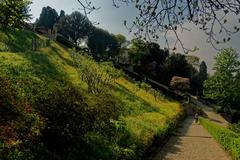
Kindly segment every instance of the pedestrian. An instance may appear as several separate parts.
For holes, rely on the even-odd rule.
[[[199,115],[197,112],[194,116],[195,122],[196,123],[198,123]]]

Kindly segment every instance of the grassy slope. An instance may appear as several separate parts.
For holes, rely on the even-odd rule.
[[[25,95],[30,99],[34,92],[38,93],[42,92],[44,95],[44,90],[47,88],[48,82],[62,81],[62,80],[71,82],[74,85],[81,88],[82,90],[86,90],[86,85],[81,80],[75,67],[74,62],[70,56],[70,52],[52,41],[51,45],[47,45],[47,39],[29,32],[23,31],[12,31],[4,32],[0,31],[0,75],[7,75],[12,77],[17,83],[22,79],[28,79],[29,84],[22,84],[23,86],[20,92]],[[150,145],[155,137],[165,133],[169,127],[177,118],[181,112],[180,102],[171,101],[163,97],[157,99],[150,93],[142,89],[137,89],[136,91],[137,86],[123,77],[117,80],[115,84],[115,95],[119,98],[128,112],[122,118],[126,124],[127,127],[130,131],[130,133],[136,143],[140,143],[145,150]],[[36,38],[41,47],[36,51],[29,50],[32,46],[32,39]],[[34,88],[35,83],[41,84],[43,87]]]
[[[129,107],[130,109],[131,114],[125,117],[126,123],[127,121],[127,126],[137,138],[139,138],[143,145],[147,147],[148,147],[156,135],[160,137],[162,133],[165,133],[164,129],[168,129],[169,125],[168,122],[170,121],[174,122],[179,115],[180,111],[181,113],[181,108],[179,103],[174,101],[170,101],[162,97],[155,99],[155,97],[150,93],[142,89],[138,89],[136,92],[136,85],[132,83],[124,78],[121,78],[116,81],[117,84],[125,89],[141,100],[141,101],[137,100],[136,101],[134,97],[134,104],[132,105],[134,108]],[[127,103],[125,104],[128,105]]]

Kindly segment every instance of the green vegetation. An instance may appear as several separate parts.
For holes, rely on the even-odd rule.
[[[39,33],[44,32],[56,37],[56,40],[69,47],[75,46],[76,47],[83,48],[88,47],[89,50],[93,55],[106,60],[110,60],[115,62],[122,66],[129,65],[133,67],[134,71],[143,76],[148,77],[166,85],[170,86],[171,79],[175,76],[186,78],[189,78],[191,83],[190,88],[188,91],[193,94],[202,96],[203,83],[207,78],[207,67],[205,62],[199,63],[199,58],[195,56],[188,56],[178,53],[170,53],[168,49],[161,49],[159,43],[147,42],[138,38],[127,41],[126,37],[120,34],[115,35],[110,33],[106,30],[92,26],[94,23],[90,22],[88,18],[80,12],[76,11],[69,15],[65,15],[63,10],[59,17],[56,10],[48,6],[49,7],[43,7],[42,12],[39,18],[36,22],[36,25],[40,27],[36,29]],[[48,33],[50,28],[53,33]],[[195,69],[199,67],[199,71]],[[45,29],[41,28],[45,26]]]
[[[230,129],[235,132],[240,133],[240,121],[237,123],[232,124],[229,126],[229,130]]]
[[[54,24],[58,21],[59,18],[58,15],[57,11],[49,6],[45,7],[43,7],[39,19],[36,20],[36,25],[39,27],[44,27],[49,29],[53,29]]]
[[[226,150],[230,153],[233,158],[233,159],[238,160],[240,159],[240,135],[238,131],[238,133],[231,130],[222,126],[216,124],[206,119],[202,118],[200,118],[200,122],[209,132],[223,147]]]
[[[147,148],[151,146],[155,138],[162,138],[168,134],[169,130],[176,125],[178,119],[182,114],[182,109],[180,103],[168,99],[156,91],[144,85],[139,86],[133,82],[124,78],[123,74],[115,69],[108,63],[96,63],[89,57],[82,54],[80,56],[72,50],[68,50],[57,44],[42,37],[26,31],[16,30],[9,30],[7,31],[0,31],[0,42],[1,46],[0,59],[0,113],[1,117],[0,142],[0,158],[12,160],[53,159],[62,160],[73,159],[77,159],[81,156],[84,159],[139,159]],[[36,45],[33,49],[33,40],[37,41]],[[89,85],[92,81],[96,84],[93,86]]]
[[[204,86],[204,96],[208,98],[216,101],[219,105],[223,106],[221,110],[227,112],[231,114],[231,109],[239,110],[240,98],[240,87],[239,83],[240,83],[239,79],[240,75],[240,62],[238,53],[234,50],[234,49],[231,48],[227,49],[223,49],[215,58],[214,70],[216,71],[213,76],[212,76],[207,80],[205,81]]]
[[[24,22],[30,17],[29,8],[30,0],[0,0],[0,125],[0,159],[13,160],[30,160],[39,159],[68,160],[87,159],[91,160],[98,159],[141,159],[145,152],[153,143],[155,139],[163,139],[176,126],[178,119],[184,114],[180,103],[169,99],[145,83],[138,84],[124,75],[121,71],[115,69],[111,63],[105,62],[96,62],[89,56],[84,53],[68,48],[74,46],[79,50],[86,50],[79,47],[87,45],[92,54],[101,59],[108,59],[116,62],[120,58],[124,59],[122,66],[129,65],[144,79],[150,77],[169,86],[169,82],[176,89],[188,90],[192,93],[202,96],[204,86],[204,95],[208,98],[216,101],[231,113],[237,114],[239,109],[239,94],[240,62],[236,51],[232,49],[225,49],[216,57],[215,74],[208,80],[207,67],[204,61],[199,65],[199,58],[178,53],[169,54],[169,49],[160,49],[159,44],[147,42],[147,38],[159,39],[158,32],[165,32],[166,42],[168,46],[167,32],[172,30],[176,35],[175,47],[179,43],[185,53],[189,52],[179,38],[177,32],[180,21],[173,21],[178,17],[184,21],[186,17],[197,25],[204,24],[200,29],[208,30],[205,26],[210,22],[214,26],[216,21],[221,25],[220,34],[224,30],[228,32],[225,28],[226,19],[215,16],[211,18],[221,8],[226,8],[230,10],[223,10],[225,17],[233,7],[220,3],[216,5],[211,1],[211,8],[208,2],[199,4],[184,3],[186,4],[176,3],[178,9],[173,11],[162,7],[164,14],[156,14],[157,7],[151,7],[152,4],[142,5],[137,1],[135,6],[141,13],[140,18],[136,17],[136,21],[130,29],[138,38],[133,40],[130,47],[125,37],[121,35],[114,35],[100,28],[94,27],[91,21],[85,16],[98,8],[91,5],[91,0],[87,0],[83,3],[78,0],[85,14],[75,12],[68,16],[62,10],[59,17],[55,9],[48,7],[44,7],[39,18],[34,25]],[[230,152],[234,159],[240,159],[240,145],[239,124],[233,125],[227,129],[201,118],[202,125]],[[30,32],[11,28],[17,27],[36,31],[66,44],[64,47],[48,39]],[[214,30],[208,32],[209,42],[213,45],[212,40],[218,44],[230,41],[230,37],[224,38],[222,42],[216,40]],[[208,12],[202,13],[199,18],[208,16],[199,24],[198,12],[192,14],[197,6]],[[144,16],[147,20],[150,13],[152,19],[148,21],[143,20]],[[238,14],[240,9],[233,9],[232,12]],[[182,13],[188,8],[188,17]],[[164,23],[167,14],[169,24]],[[180,12],[174,16],[169,15],[176,12]],[[235,26],[234,30],[238,32],[239,28]],[[160,17],[162,22],[156,23]],[[135,33],[136,26],[139,30]],[[126,20],[123,25],[127,26]],[[199,49],[195,47],[194,51]],[[199,71],[195,68],[199,67]]]
[[[63,35],[67,38],[70,37],[74,44],[77,44],[79,40],[86,38],[91,32],[93,27],[92,23],[88,20],[88,18],[79,12],[77,10],[70,15],[63,16],[57,23],[53,21],[53,26],[55,23],[55,27],[57,30],[57,32]],[[48,20],[48,18],[44,17],[43,18],[43,19]]]
[[[17,0],[19,1],[13,0],[1,0],[0,3],[0,27],[7,28],[5,27],[13,26],[11,27],[21,26],[24,21],[24,20],[29,19],[30,16],[28,12],[29,12],[29,6],[31,2],[30,0]]]

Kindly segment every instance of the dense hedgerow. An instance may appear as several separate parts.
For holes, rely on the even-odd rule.
[[[209,120],[202,118],[200,118],[200,122],[209,132],[223,147],[226,150],[230,153],[233,159],[239,160],[240,158],[240,134],[232,131],[232,130],[229,129],[222,126],[221,126],[209,121]]]

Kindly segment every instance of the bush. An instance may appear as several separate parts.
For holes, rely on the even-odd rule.
[[[16,94],[17,92],[12,84],[12,82],[9,78],[5,76],[6,77],[0,77],[0,118],[1,122],[0,127],[0,141],[1,145],[0,154],[0,158],[11,160],[20,159],[25,159],[27,160],[34,159],[34,155],[31,153],[36,153],[40,147],[41,143],[39,142],[41,134],[40,133],[44,126],[44,122],[42,118],[34,109],[31,104],[28,103],[24,98],[20,97]]]
[[[214,123],[209,121],[209,120],[203,118],[199,118],[200,122],[209,132],[223,147],[226,150],[230,153],[233,159],[238,160],[240,159],[240,134],[238,134],[224,127],[218,125]]]
[[[75,60],[75,62],[78,67],[78,70],[80,75],[82,79],[88,86],[88,91],[94,94],[99,94],[104,92],[108,90],[113,86],[114,80],[118,77],[116,73],[118,73],[117,71],[115,74],[112,67],[108,65],[103,63],[101,64],[99,64],[93,61],[91,57],[89,57],[81,55],[76,55],[73,57]]]
[[[190,79],[188,78],[184,78],[176,76],[172,77],[170,84],[171,87],[175,89],[183,91],[187,91],[190,90]]]
[[[100,94],[92,94],[84,93],[74,86],[70,84],[56,82],[45,85],[47,89],[45,92],[41,93],[36,92],[36,95],[32,95],[34,93],[28,93],[33,97],[30,99],[24,94],[18,93],[17,88],[21,90],[21,83],[18,83],[19,87],[15,86],[13,81],[5,77],[0,77],[0,118],[1,122],[0,127],[0,158],[12,160],[19,159],[29,160],[36,159],[72,159],[77,159],[81,156],[87,159],[89,155],[94,155],[97,157],[101,157],[104,159],[118,156],[119,152],[116,148],[121,148],[118,144],[118,139],[115,124],[111,121],[117,121],[122,112],[122,106],[118,99],[114,97],[110,90],[104,92]],[[99,152],[103,153],[102,151],[104,151],[103,155],[96,155],[94,153]],[[35,84],[33,87],[44,86]],[[103,143],[98,143],[100,139]],[[103,146],[103,144],[108,144],[107,146]],[[96,148],[90,148],[94,146]]]
[[[233,124],[229,126],[229,129],[237,133],[240,133],[240,121],[237,123]]]
[[[38,159],[69,159],[73,159],[84,153],[82,149],[84,145],[84,136],[89,129],[90,131],[91,124],[92,122],[88,120],[87,104],[84,103],[83,97],[81,92],[75,88],[65,83],[65,86],[59,85],[52,86],[52,88],[49,88],[49,93],[43,97],[40,97],[34,104],[39,112],[44,117],[46,125],[42,133],[42,140],[45,147],[47,151],[52,154],[46,155],[47,152],[42,155],[44,156]]]
[[[100,152],[105,149],[100,147],[98,149],[89,147],[95,143],[96,137],[102,137],[102,141],[111,144],[110,137],[114,135],[115,127],[111,122],[111,120],[117,120],[121,112],[121,106],[111,93],[104,93],[93,95],[84,92],[69,84],[56,84],[48,88],[48,93],[39,98],[34,104],[41,115],[45,120],[45,127],[42,133],[42,140],[45,150],[37,159],[56,159],[60,160],[62,159],[66,160],[70,159],[72,160],[77,159],[81,156],[88,160],[88,156],[94,154],[94,152]],[[93,135],[89,133],[94,133],[93,137],[87,135]],[[105,151],[106,154],[109,151]]]

